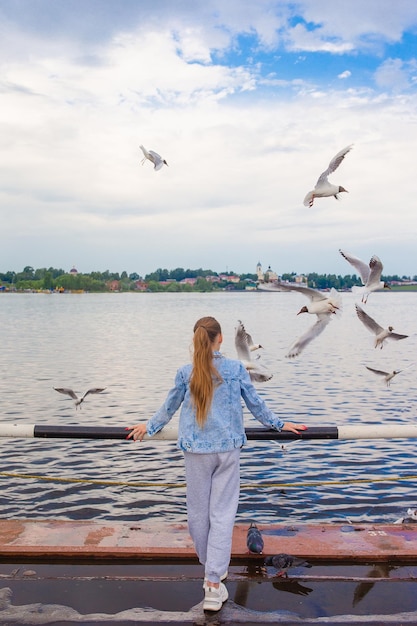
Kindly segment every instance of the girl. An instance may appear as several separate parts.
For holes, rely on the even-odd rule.
[[[142,441],[145,434],[152,436],[167,424],[181,405],[177,446],[184,452],[187,490],[186,498],[189,531],[199,560],[205,568],[204,590],[205,594],[203,610],[217,611],[228,598],[227,589],[221,581],[226,578],[231,553],[233,529],[238,505],[240,482],[240,449],[246,442],[243,418],[242,397],[250,413],[267,427],[297,433],[306,429],[306,425],[284,422],[270,410],[258,395],[242,362],[226,358],[219,352],[222,341],[221,326],[214,317],[203,317],[197,321],[194,327],[193,343],[194,347],[193,362],[180,368],[177,372],[174,385],[162,406],[148,422],[132,426],[128,438]]]

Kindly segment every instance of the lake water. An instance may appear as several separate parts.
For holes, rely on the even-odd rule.
[[[386,370],[402,369],[414,363],[416,350],[415,315],[417,293],[372,293],[365,308],[382,326],[392,324],[396,331],[411,337],[375,350],[372,337],[355,315],[355,294],[343,293],[343,313],[293,361],[284,357],[290,345],[316,319],[309,315],[295,315],[307,300],[299,293],[262,293],[164,294],[0,294],[2,422],[16,423],[127,426],[146,419],[158,409],[171,385],[178,367],[189,360],[193,324],[200,316],[213,315],[221,322],[224,336],[223,353],[235,358],[234,329],[238,318],[263,347],[262,360],[274,372],[271,381],[257,385],[260,394],[283,419],[318,426],[349,424],[406,424],[416,422],[417,366],[411,366],[394,378],[390,388],[378,377],[366,369],[364,364]],[[136,520],[155,518],[171,522],[186,520],[183,459],[174,442],[143,442],[49,439],[5,439],[0,440],[0,516],[10,518],[38,518]],[[416,440],[384,440],[295,442],[284,450],[275,442],[249,442],[242,452],[241,495],[237,521],[255,520],[262,524],[331,521],[393,522],[417,502]],[[107,387],[103,393],[88,396],[79,411],[70,398],[56,392],[52,387],[70,387],[81,394],[92,386]],[[246,427],[261,425],[246,411]]]

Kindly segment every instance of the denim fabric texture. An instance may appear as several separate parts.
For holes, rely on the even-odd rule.
[[[265,426],[280,431],[284,425],[283,421],[270,410],[259,396],[242,362],[224,357],[220,352],[213,352],[214,363],[223,382],[215,387],[212,403],[205,425],[201,428],[197,423],[189,387],[192,365],[188,364],[177,370],[174,387],[170,390],[163,405],[147,422],[147,433],[150,437],[161,430],[172,418],[181,405],[177,447],[185,452],[202,453],[225,452],[240,447],[246,443],[246,437],[244,427],[242,399],[253,416]]]

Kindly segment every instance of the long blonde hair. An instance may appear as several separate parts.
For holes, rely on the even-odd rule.
[[[194,346],[193,361],[193,368],[190,380],[190,390],[193,402],[196,412],[196,421],[201,428],[204,425],[211,405],[215,386],[222,382],[222,378],[213,363],[213,344],[221,331],[220,325],[216,319],[212,317],[203,317],[197,321],[194,327],[194,333],[193,342]]]

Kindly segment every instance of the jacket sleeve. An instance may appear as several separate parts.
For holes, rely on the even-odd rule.
[[[258,394],[250,379],[250,377],[242,363],[240,376],[241,380],[241,395],[248,409],[256,419],[257,419],[266,427],[281,431],[285,423],[269,409],[263,399]]]
[[[173,388],[169,392],[164,403],[160,408],[147,422],[147,435],[152,436],[161,430],[171,419],[180,406],[184,399],[186,388],[185,380],[181,369],[177,371]]]

